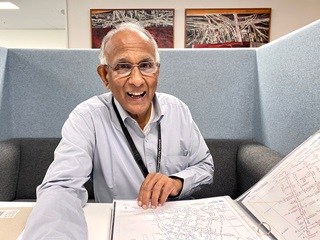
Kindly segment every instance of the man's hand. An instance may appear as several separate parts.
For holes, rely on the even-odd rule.
[[[168,176],[158,173],[151,173],[153,174],[148,174],[146,178],[143,182],[140,188],[139,193],[137,200],[139,206],[145,209],[149,208],[149,203],[151,199],[151,208],[155,208],[164,204],[169,196],[177,196],[182,188],[183,187],[182,180],[178,178],[169,178]]]

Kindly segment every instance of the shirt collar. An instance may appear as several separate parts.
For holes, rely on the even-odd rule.
[[[153,99],[152,102],[152,106],[151,113],[149,121],[150,122],[162,121],[161,120],[163,116],[163,115],[158,99],[157,94],[155,94]],[[126,110],[122,107],[118,101],[114,98],[115,104],[118,110],[120,115],[123,122],[125,122],[125,119],[130,118],[132,118]]]
[[[161,121],[161,120],[163,117],[163,113],[158,100],[157,93],[155,93],[155,95],[153,99],[153,103],[154,115],[153,121]]]

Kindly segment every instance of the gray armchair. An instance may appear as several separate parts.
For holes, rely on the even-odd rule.
[[[237,197],[247,190],[257,182],[275,165],[284,157],[282,155],[256,142],[247,140],[231,140],[205,139],[213,157],[215,166],[215,170],[213,183],[204,187],[198,192],[194,193],[193,197],[198,198],[228,195],[233,198]],[[17,138],[3,141],[0,142],[0,181],[1,185],[0,192],[0,201],[36,201],[36,187],[41,183],[48,168],[53,159],[53,153],[61,138]],[[89,200],[94,200],[94,195],[92,182],[88,181],[85,186],[89,194]]]

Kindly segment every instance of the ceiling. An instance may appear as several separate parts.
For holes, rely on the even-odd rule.
[[[66,29],[66,18],[65,14],[66,4],[66,0],[4,0],[0,0],[0,1],[9,1],[17,6],[21,9],[13,10],[0,10],[0,30],[7,29],[37,29],[42,30],[46,29],[50,30],[57,29]]]

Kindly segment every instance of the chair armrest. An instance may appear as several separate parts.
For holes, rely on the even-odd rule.
[[[0,201],[11,201],[15,199],[18,179],[19,174],[20,156],[20,145],[18,140],[10,139],[12,140],[8,140],[0,141],[0,181],[1,185],[0,192]]]
[[[248,142],[242,144],[239,148],[237,156],[237,180],[239,195],[240,195],[246,191],[255,184],[276,165],[280,161],[281,161],[284,156],[281,154],[259,143],[255,142]]]

